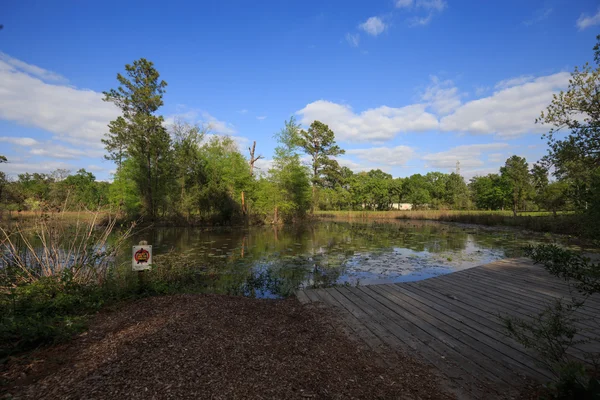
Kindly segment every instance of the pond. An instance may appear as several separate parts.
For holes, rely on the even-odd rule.
[[[131,239],[132,245],[144,239],[153,245],[154,254],[165,254],[171,251],[191,257],[200,270],[208,267],[218,271],[219,279],[214,279],[207,291],[259,297],[280,297],[290,295],[295,289],[303,287],[326,287],[336,285],[359,285],[414,281],[473,267],[504,258],[522,256],[524,245],[545,242],[556,242],[564,246],[573,247],[566,239],[506,228],[494,229],[486,227],[426,221],[352,221],[326,220],[307,225],[279,227],[275,226],[213,229],[199,228],[162,228],[146,229],[135,234]],[[123,258],[131,257],[129,248]]]

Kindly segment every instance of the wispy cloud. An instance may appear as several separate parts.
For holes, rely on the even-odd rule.
[[[396,8],[405,9],[416,13],[417,14],[425,12],[427,13],[424,15],[416,15],[407,19],[408,24],[412,27],[427,26],[432,20],[435,14],[438,14],[444,11],[448,5],[445,0],[397,0],[395,4]]]
[[[432,12],[425,17],[414,17],[409,19],[409,26],[413,27],[424,26],[428,25],[431,21],[433,17],[433,16]]]
[[[414,0],[396,0],[395,4],[396,8],[408,8],[413,6],[414,2]]]
[[[240,115],[241,114],[245,114],[248,113],[248,110],[246,109],[241,109],[243,110],[239,110]]]
[[[368,34],[372,36],[377,36],[383,32],[387,27],[385,23],[378,17],[370,17],[363,23],[359,24],[359,28],[364,31]]]
[[[266,116],[257,116],[256,119],[260,120],[264,120],[268,117]]]
[[[521,76],[504,80],[498,82],[495,86],[496,89],[503,89],[515,86],[521,85],[525,83],[533,81],[535,77],[531,75],[523,75]]]
[[[440,12],[444,10],[447,6],[447,2],[444,0],[417,0],[416,3],[416,7]]]
[[[348,43],[349,44],[353,47],[358,47],[360,42],[360,36],[361,35],[357,34],[346,33],[346,34],[345,38]]]
[[[25,62],[12,57],[0,51],[0,61],[2,61],[14,68],[27,74],[45,81],[63,83],[69,82],[66,78],[59,74]]]
[[[36,127],[55,134],[58,139],[69,143],[102,148],[100,140],[107,131],[107,124],[121,114],[120,110],[110,103],[104,102],[102,94],[91,90],[84,90],[58,83],[51,84],[44,82],[49,80],[61,82],[66,80],[59,75],[3,54],[0,58],[0,81],[2,85],[0,92],[0,119],[12,121],[22,125]]]
[[[548,18],[553,11],[553,8],[547,7],[545,8],[537,9],[532,18],[525,21],[522,23],[526,26],[531,26],[536,24]]]
[[[583,30],[592,26],[599,25],[600,23],[600,8],[597,13],[594,15],[590,15],[583,13],[581,15],[576,22],[576,26],[577,26],[579,30]]]

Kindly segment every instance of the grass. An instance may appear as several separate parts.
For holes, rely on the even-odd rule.
[[[316,211],[317,216],[323,218],[358,219],[387,219],[410,220],[430,220],[491,226],[506,226],[541,232],[557,233],[585,237],[588,233],[582,220],[582,216],[571,212],[562,212],[555,216],[550,212],[522,212],[516,217],[512,216],[512,211],[473,211],[441,210],[401,211]]]

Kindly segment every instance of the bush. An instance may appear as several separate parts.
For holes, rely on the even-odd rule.
[[[600,354],[587,352],[586,356],[593,362],[588,365],[574,361],[568,356],[567,351],[575,345],[598,341],[599,337],[583,339],[576,325],[578,320],[575,313],[582,307],[589,296],[600,291],[600,264],[595,264],[589,259],[579,254],[551,245],[539,245],[526,248],[526,254],[537,263],[542,263],[548,272],[564,280],[581,294],[578,298],[560,299],[549,305],[538,315],[528,321],[511,317],[502,318],[509,335],[526,347],[538,353],[542,362],[554,373],[555,379],[547,387],[546,397],[554,399],[600,399],[600,387],[598,358]]]

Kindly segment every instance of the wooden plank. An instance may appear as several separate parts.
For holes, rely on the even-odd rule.
[[[321,301],[320,299],[314,291],[313,289],[308,289],[310,290],[305,290],[304,292],[312,303],[316,303]]]
[[[405,320],[396,313],[385,307],[380,307],[374,308],[369,305],[356,294],[357,289],[338,288],[338,291],[342,293],[355,304],[357,304],[372,316],[374,324],[381,324],[387,329],[402,337],[408,331],[415,336],[418,337],[421,344],[417,350],[427,362],[435,366],[454,382],[473,394],[479,399],[481,386],[488,384],[488,379],[485,379],[480,376],[480,371],[470,367],[474,364],[469,359],[462,359],[459,353],[458,357],[462,362],[457,363],[454,356],[456,352],[433,336]]]
[[[517,296],[513,296],[504,292],[496,287],[480,281],[473,281],[464,275],[460,276],[450,276],[450,274],[442,281],[436,281],[445,284],[455,285],[463,290],[460,291],[464,293],[478,294],[502,306],[510,311],[515,310],[527,316],[536,315],[543,311],[551,302],[546,303],[542,302],[534,302],[525,300]],[[575,324],[585,330],[585,327],[596,328],[597,324],[593,321],[582,319]],[[435,281],[432,278],[431,282]]]
[[[506,343],[506,336],[499,333],[476,321],[466,319],[452,308],[445,305],[441,305],[431,301],[406,285],[378,285],[372,289],[378,289],[402,292],[416,302],[417,302],[428,308],[424,308],[418,304],[414,303],[415,307],[419,307],[426,312],[434,312],[435,317],[446,322],[462,332],[467,334],[474,339],[480,341],[488,346],[492,349],[491,355],[497,352],[502,354],[500,359],[504,359],[507,364],[520,368],[524,368],[530,374],[539,379],[552,379],[551,373],[547,371],[541,371],[537,360],[512,346]],[[398,297],[398,301],[404,301],[402,298]],[[510,357],[507,361],[503,356]],[[390,294],[395,297],[395,292]]]
[[[466,270],[469,272],[474,272],[487,273],[494,276],[494,279],[496,279],[515,284],[526,285],[533,291],[543,293],[557,297],[571,297],[582,298],[583,296],[573,287],[570,288],[567,283],[553,276],[546,272],[547,277],[538,277],[532,274],[526,272],[508,273],[504,271],[486,268],[485,266]],[[600,313],[600,296],[590,296],[586,302],[588,308],[593,309]]]
[[[516,317],[525,320],[530,320],[538,313],[529,311],[520,307],[513,306],[496,299],[489,293],[480,293],[471,287],[465,288],[458,284],[447,280],[437,280],[434,284],[434,279],[431,279],[419,282],[422,285],[447,292],[457,299],[461,299],[461,301],[466,302],[490,313],[499,320],[500,315]],[[584,362],[588,362],[582,350],[586,345],[582,345],[577,348],[574,347],[569,350],[569,354]],[[587,337],[590,333],[581,332],[582,336]]]
[[[555,296],[530,285],[522,285],[515,281],[501,280],[495,279],[493,273],[480,269],[476,269],[466,274],[469,278],[481,283],[501,289],[506,292],[516,295],[520,298],[545,306],[561,296]],[[587,306],[576,311],[578,315],[595,318],[598,311],[593,310],[591,307]]]
[[[484,377],[486,381],[498,384],[509,384],[502,377],[503,371],[500,369],[490,365],[488,370],[481,367],[474,358],[477,358],[470,349],[464,349],[462,344],[437,326],[433,319],[413,309],[407,308],[401,308],[396,304],[384,298],[380,295],[371,290],[369,286],[356,288],[369,296],[372,300],[382,304],[391,312],[394,318],[404,318],[417,328],[413,332],[418,335],[419,339],[455,363],[467,372],[477,377]]]
[[[418,310],[437,320],[436,325],[457,340],[480,354],[473,359],[476,363],[492,372],[502,370],[502,379],[512,385],[515,379],[522,378],[516,372],[539,379],[545,378],[533,365],[533,361],[522,358],[524,363],[514,360],[520,357],[513,354],[514,358],[506,355],[514,353],[512,349],[506,345],[494,335],[490,336],[464,323],[460,318],[455,319],[456,314],[447,309],[441,312],[419,296],[397,285],[376,285],[368,287],[396,303],[409,305],[413,309]]]
[[[295,294],[301,304],[306,304],[311,302],[311,301],[303,290],[296,290]]]
[[[361,308],[347,298],[333,287],[329,289],[327,289],[328,293],[342,305],[374,334],[383,342],[393,348],[404,348],[401,341],[390,333],[380,325],[375,323],[369,323],[371,319],[371,316]]]
[[[357,318],[340,303],[325,289],[315,289],[314,292],[324,303],[330,305],[338,314],[355,335],[362,340],[372,349],[376,351],[382,351],[386,345],[372,332]]]

